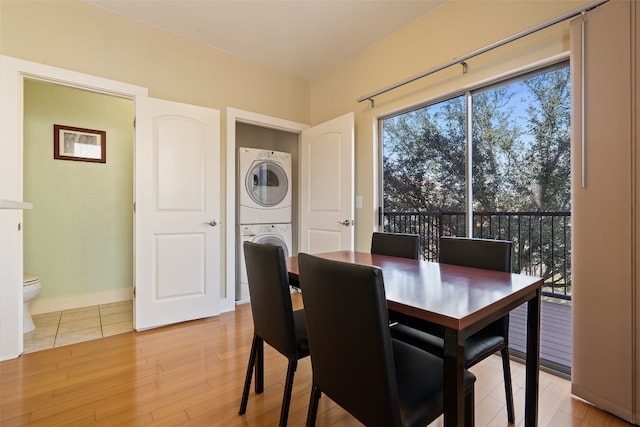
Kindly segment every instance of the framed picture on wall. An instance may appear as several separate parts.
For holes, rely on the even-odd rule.
[[[106,131],[94,130],[54,124],[54,159],[80,161],[102,163],[106,163]]]

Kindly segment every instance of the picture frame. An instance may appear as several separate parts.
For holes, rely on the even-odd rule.
[[[54,124],[54,159],[102,163],[106,163],[106,131],[90,129]]]

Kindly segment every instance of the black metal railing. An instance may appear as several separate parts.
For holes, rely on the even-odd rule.
[[[512,272],[538,276],[544,279],[543,295],[571,300],[571,212],[473,212],[473,237],[481,238],[509,240],[513,242]],[[434,261],[438,258],[439,236],[466,236],[466,214],[462,212],[383,212],[383,226],[385,231],[409,233],[418,233],[421,237],[421,254],[423,259]]]

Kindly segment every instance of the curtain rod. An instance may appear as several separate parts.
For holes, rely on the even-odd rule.
[[[516,34],[484,47],[470,53],[459,58],[456,58],[446,63],[376,91],[358,98],[356,102],[370,101],[373,108],[374,102],[373,98],[377,96],[395,89],[422,78],[430,75],[454,65],[461,64],[465,73],[467,65],[465,61],[479,55],[546,28],[566,20],[582,14],[587,11],[595,8],[609,1],[610,0],[596,0],[588,5],[575,9],[555,18]]]

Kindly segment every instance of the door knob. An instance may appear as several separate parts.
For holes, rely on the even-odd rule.
[[[344,226],[348,226],[351,225],[351,221],[347,219],[343,220],[345,221],[339,222],[337,223],[340,224]]]
[[[211,219],[213,220],[203,222],[203,224],[206,224],[212,227],[214,227],[218,224],[217,223],[215,219]]]

